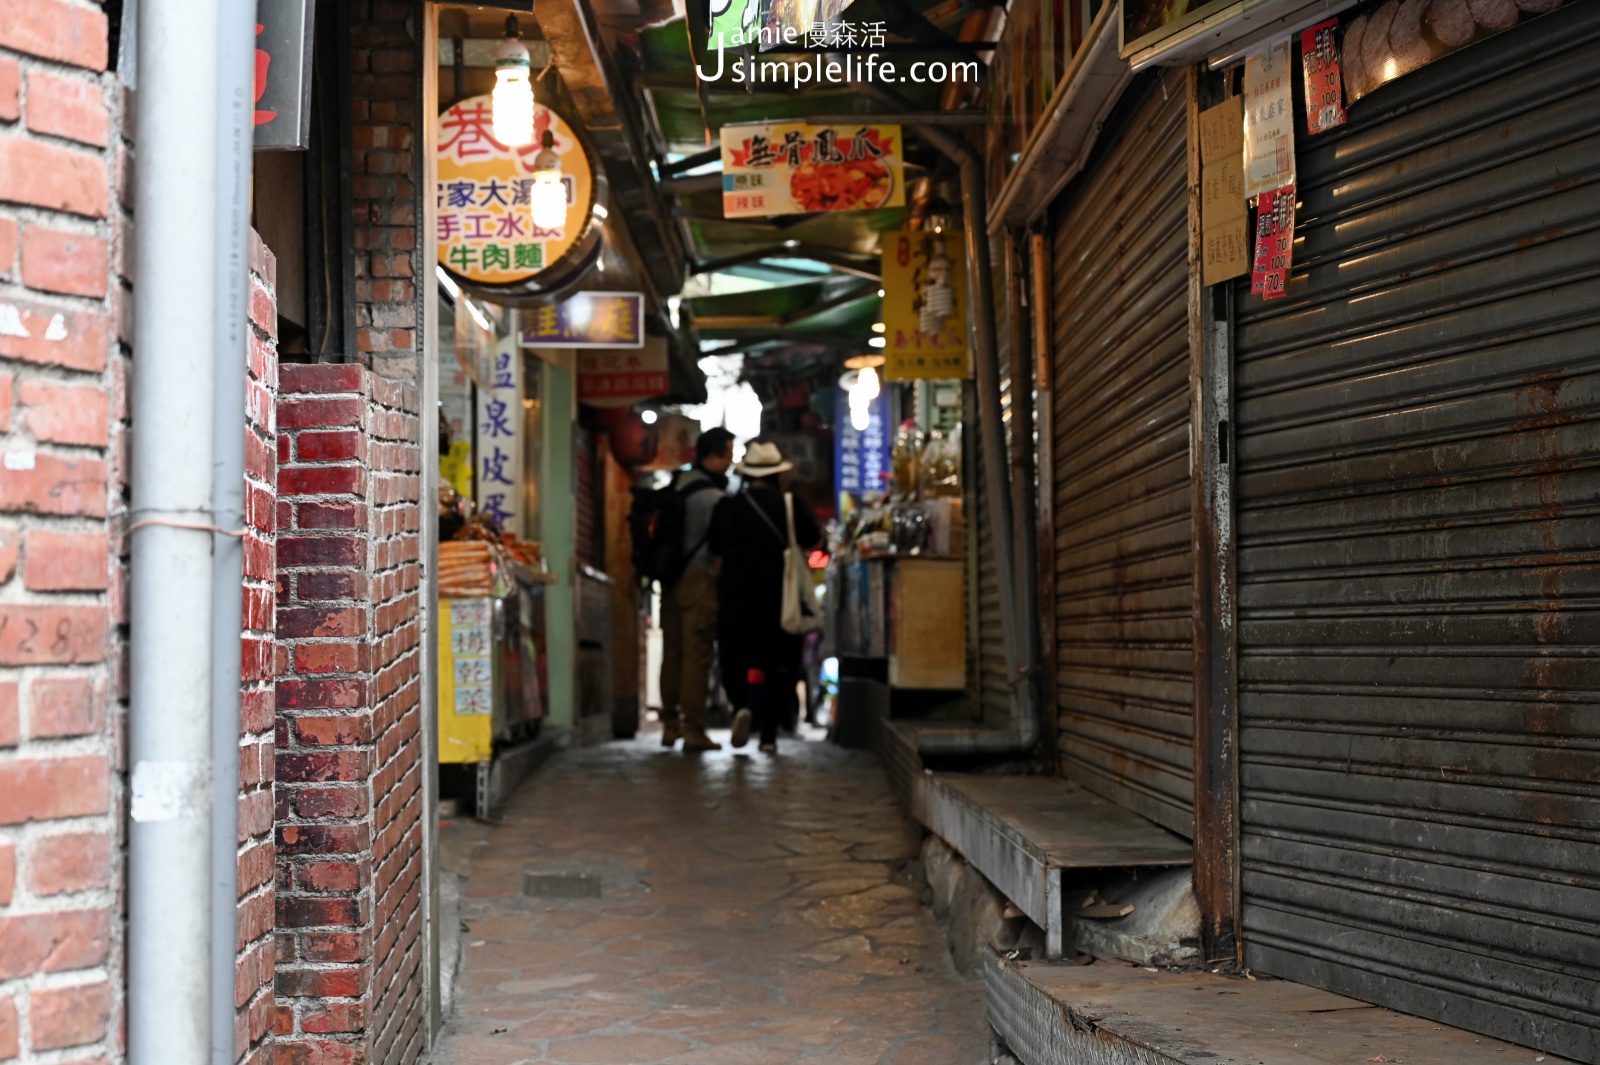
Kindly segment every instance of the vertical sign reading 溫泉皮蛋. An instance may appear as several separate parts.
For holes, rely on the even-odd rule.
[[[497,338],[491,382],[478,391],[476,458],[477,501],[480,513],[494,521],[502,530],[523,536],[522,515],[524,494],[523,477],[524,452],[522,439],[523,409],[522,368],[520,354],[512,337]]]
[[[1295,182],[1291,62],[1290,38],[1286,37],[1262,47],[1246,56],[1244,77],[1244,148],[1245,192],[1250,198]]]

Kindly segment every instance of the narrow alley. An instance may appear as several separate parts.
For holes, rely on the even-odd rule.
[[[633,742],[570,750],[533,774],[493,827],[459,820],[442,829],[445,863],[462,871],[462,961],[455,989],[455,1014],[432,1059],[452,1065],[514,1065],[519,1062],[717,1065],[805,1062],[938,1064],[981,1062],[987,1042],[981,983],[961,977],[909,871],[921,834],[900,814],[875,757],[819,742],[785,742],[780,758],[727,749],[693,757],[661,750],[652,731]]]

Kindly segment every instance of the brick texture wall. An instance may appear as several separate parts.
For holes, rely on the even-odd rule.
[[[418,274],[427,282],[433,272],[426,256],[418,257],[421,178],[418,126],[422,113],[419,65],[422,8],[405,0],[351,0],[349,65],[352,101],[352,148],[357,346],[366,364],[384,377],[417,380],[420,369]]]
[[[423,1041],[421,902],[420,623],[418,394],[412,385],[387,380],[357,365],[283,365],[278,437],[277,720],[278,963],[277,1060],[282,1065],[330,1062],[412,1062]]]
[[[235,1058],[247,1065],[264,1065],[271,1060],[275,977],[275,860],[273,788],[275,764],[276,446],[277,339],[276,264],[272,252],[251,233],[250,343],[247,406],[243,617],[242,630],[237,961]]]
[[[80,0],[5,0],[0,5],[0,903],[0,1059],[27,1063],[111,1059],[120,1057],[120,712],[121,685],[116,628],[122,618],[113,523],[124,497],[121,451],[124,353],[118,346],[126,214],[114,194],[126,171],[120,90],[107,67],[107,20],[98,5]]]

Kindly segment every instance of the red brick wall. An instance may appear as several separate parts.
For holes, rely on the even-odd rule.
[[[420,681],[418,396],[413,386],[386,380],[356,365],[283,365],[279,417],[277,636],[281,671],[277,686],[278,987],[277,1060],[284,1065],[328,1061],[411,1062],[422,1050]]]
[[[123,499],[120,420],[125,417],[117,311],[121,294],[123,209],[112,197],[122,163],[121,92],[106,72],[108,24],[98,5],[77,0],[4,0],[0,5],[0,452],[0,813],[0,1058],[29,1062],[115,1058],[120,1055],[120,724],[121,683],[114,626],[123,620],[108,515],[120,515]]]
[[[385,377],[418,380],[420,374],[416,274],[431,280],[432,270],[425,256],[418,257],[421,174],[417,130],[422,111],[419,66],[422,9],[406,0],[350,0],[351,37],[352,153],[357,347],[368,366]]]
[[[250,347],[247,404],[243,619],[242,636],[237,968],[235,1060],[257,1065],[270,1061],[274,1006],[275,857],[273,787],[275,759],[276,396],[278,384],[276,289],[276,264],[272,252],[251,233]]]

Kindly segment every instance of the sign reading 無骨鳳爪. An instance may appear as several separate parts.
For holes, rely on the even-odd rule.
[[[726,125],[721,130],[724,218],[759,217],[903,206],[905,199],[899,125],[815,125],[799,122]]]
[[[644,323],[644,298],[640,293],[593,291],[576,293],[559,302],[534,308],[522,314],[521,344],[528,347],[563,348],[640,348],[645,344]]]
[[[894,380],[967,378],[971,374],[967,304],[968,300],[963,233],[959,230],[947,229],[938,233],[919,230],[888,231],[882,235],[882,266],[885,379]]]
[[[494,138],[491,96],[475,96],[458,101],[439,115],[436,201],[436,238],[438,262],[460,281],[492,287],[516,287],[555,265],[575,246],[591,225],[594,189],[589,159],[575,133],[560,116],[545,106],[535,105],[534,138],[530,144],[511,149]],[[542,229],[534,224],[531,204],[535,158],[542,150],[542,135],[549,130],[560,162],[567,203],[565,220],[556,228]]]

